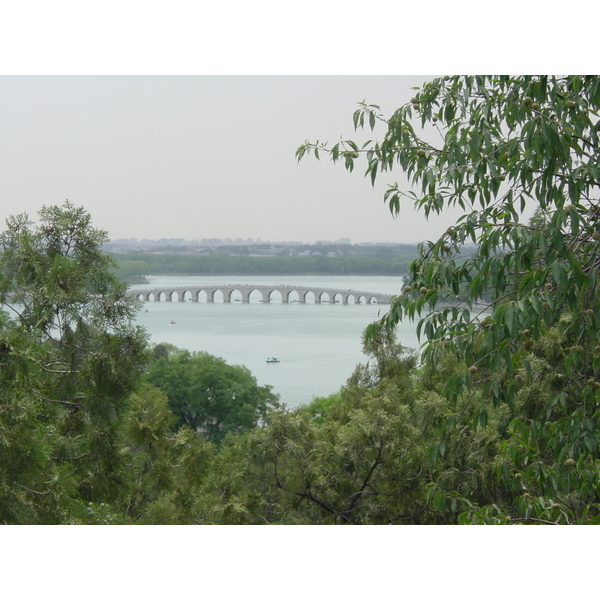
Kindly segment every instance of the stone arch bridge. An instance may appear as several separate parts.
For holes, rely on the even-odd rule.
[[[216,299],[225,303],[236,302],[248,303],[256,300],[258,295],[258,302],[306,303],[313,297],[315,304],[327,303],[356,304],[389,304],[391,300],[391,295],[353,290],[345,290],[333,288],[296,285],[252,284],[196,284],[185,286],[159,287],[140,289],[129,289],[127,294],[147,302],[153,301],[204,302],[214,303]]]

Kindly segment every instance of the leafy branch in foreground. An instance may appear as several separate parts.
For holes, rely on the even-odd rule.
[[[297,157],[328,154],[333,161],[342,159],[350,172],[361,158],[366,161],[365,175],[374,183],[379,176],[400,167],[408,183],[389,185],[384,197],[394,217],[399,214],[403,200],[408,199],[428,217],[459,206],[465,213],[436,240],[423,242],[403,292],[396,297],[382,323],[391,330],[402,319],[416,320],[419,335],[424,339],[423,362],[435,367],[441,356],[454,352],[465,366],[447,379],[445,393],[455,399],[475,388],[498,407],[504,402],[517,412],[511,430],[530,461],[537,460],[537,471],[527,476],[542,492],[565,498],[574,492],[582,494],[588,507],[598,502],[598,491],[592,476],[599,456],[597,418],[600,372],[599,287],[600,245],[600,169],[599,138],[600,78],[596,76],[448,76],[425,83],[412,99],[386,118],[377,105],[361,103],[354,115],[354,128],[375,131],[383,125],[381,141],[368,140],[361,144],[346,139],[335,146],[307,142],[297,150]],[[537,410],[524,412],[521,403],[525,390],[531,387],[535,361],[543,358],[562,378],[537,398]],[[545,352],[560,330],[560,344],[548,358]],[[465,244],[476,244],[475,253],[464,255]],[[564,471],[565,461],[572,461],[576,471]]]

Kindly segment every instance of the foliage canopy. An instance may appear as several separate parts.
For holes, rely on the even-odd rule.
[[[176,416],[179,425],[186,425],[195,431],[202,432],[207,439],[215,443],[220,442],[227,433],[235,433],[253,428],[266,419],[269,410],[279,405],[277,396],[271,392],[271,386],[258,386],[255,378],[246,367],[228,364],[222,359],[203,352],[191,352],[174,348],[162,343],[154,349],[155,358],[145,375],[145,380],[163,391],[169,400],[170,409]]]
[[[119,493],[121,461],[117,449],[117,424],[126,407],[126,400],[139,378],[146,351],[146,333],[130,323],[137,310],[135,303],[125,295],[125,286],[111,276],[112,260],[100,250],[107,234],[92,227],[89,214],[67,202],[61,207],[43,207],[39,213],[40,221],[36,226],[23,214],[7,219],[7,228],[0,236],[0,302],[9,312],[0,329],[0,349],[2,368],[0,376],[0,444],[2,448],[2,468],[0,472],[0,512],[3,522],[55,522],[80,510],[82,501],[114,500]]]
[[[524,494],[540,498],[536,505],[543,515],[545,506],[562,505],[569,519],[583,519],[599,500],[595,474],[599,457],[597,417],[600,382],[599,276],[600,254],[600,167],[599,140],[600,78],[596,76],[449,76],[429,81],[389,117],[382,115],[378,106],[362,103],[354,115],[355,129],[383,129],[383,139],[358,143],[346,139],[334,145],[307,142],[298,149],[297,157],[327,154],[351,171],[362,157],[366,162],[365,175],[374,182],[382,174],[399,167],[406,177],[408,185],[390,184],[384,196],[394,217],[398,215],[404,198],[412,202],[428,216],[458,205],[465,213],[438,239],[422,243],[420,257],[413,263],[405,290],[395,298],[382,324],[390,330],[402,319],[418,320],[417,331],[424,338],[423,361],[434,368],[449,352],[459,357],[464,367],[448,377],[443,389],[450,400],[470,395],[480,397],[476,421],[485,426],[491,409],[505,403],[515,412],[505,457],[524,478]],[[561,376],[539,390],[536,402],[525,411],[521,401],[549,370]],[[467,256],[464,251],[465,243],[476,243],[476,250]]]

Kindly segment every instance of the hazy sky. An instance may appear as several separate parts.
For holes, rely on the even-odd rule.
[[[351,175],[341,165],[308,157],[297,164],[294,151],[306,140],[336,142],[342,137],[365,140],[368,134],[353,131],[352,114],[361,100],[380,105],[386,115],[412,97],[412,89],[430,78],[426,76],[4,76],[0,77],[0,220],[13,213],[28,212],[33,217],[42,205],[59,204],[66,199],[91,211],[95,225],[108,231],[111,238],[260,238],[273,241],[317,241],[349,237],[352,242],[417,242],[434,237],[448,225],[448,218],[429,222],[408,205],[399,218],[394,220],[382,200],[387,183],[402,179],[400,171],[382,177],[374,189],[363,176],[365,165],[360,163]]]

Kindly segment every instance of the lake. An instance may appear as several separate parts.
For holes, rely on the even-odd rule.
[[[204,351],[223,358],[229,363],[248,366],[260,385],[270,385],[289,408],[310,402],[313,397],[328,395],[337,391],[352,373],[355,365],[366,362],[367,358],[362,352],[361,334],[367,325],[387,312],[389,305],[363,304],[265,303],[181,302],[146,302],[136,321],[148,330],[153,343],[167,342],[190,351]],[[186,285],[195,283],[292,284],[397,294],[402,286],[402,277],[300,276],[151,276],[147,285],[131,285],[132,289]],[[418,348],[415,323],[399,324],[397,331],[399,342],[408,347]],[[267,363],[266,359],[272,356],[279,357],[280,363]]]

